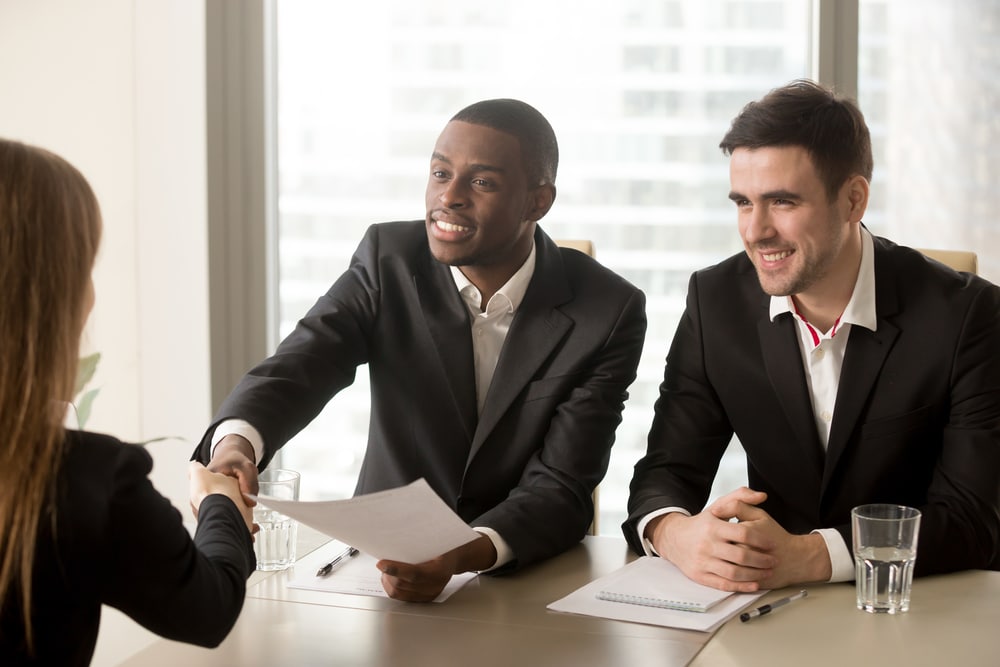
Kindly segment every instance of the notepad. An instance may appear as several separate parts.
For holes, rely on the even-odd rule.
[[[553,611],[713,633],[721,625],[757,600],[765,591],[745,594],[724,592],[702,586],[690,580],[673,563],[657,557],[641,557],[618,569],[586,584],[562,598],[547,605],[547,609]],[[654,607],[642,604],[613,602],[598,598],[601,591],[657,600],[664,600],[699,605],[705,608],[704,613],[695,613],[675,607]],[[613,539],[596,537],[588,539]]]
[[[599,600],[628,604],[695,612],[707,612],[710,608],[732,595],[732,593],[702,585],[688,578],[673,563],[657,557],[642,557],[623,567],[612,576],[606,579],[596,595]]]

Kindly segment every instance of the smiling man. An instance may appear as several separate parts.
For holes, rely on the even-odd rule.
[[[288,440],[313,419],[336,393],[353,382],[358,365],[368,364],[372,404],[368,446],[356,488],[357,495],[401,486],[422,477],[482,537],[424,564],[379,561],[384,589],[394,598],[423,602],[435,598],[454,573],[481,570],[506,571],[557,554],[582,539],[593,518],[592,492],[606,472],[615,432],[640,358],[646,324],[642,292],[583,253],[558,247],[536,224],[554,204],[558,149],[551,126],[537,110],[518,100],[500,99],[478,102],[457,113],[442,131],[431,156],[424,221],[382,223],[370,227],[347,269],[268,359],[249,372],[225,401],[194,455],[211,469],[239,476],[244,490],[256,491],[257,475]]]
[[[634,550],[670,559],[692,579],[724,590],[751,591],[800,583],[853,579],[849,512],[855,505],[876,502],[916,506],[922,513],[916,575],[972,568],[1000,569],[1000,288],[976,276],[957,273],[917,252],[873,235],[862,225],[873,167],[869,132],[858,106],[809,81],[796,81],[743,108],[720,145],[730,157],[730,191],[745,252],[691,276],[685,311],[670,349],[645,456],[636,464],[624,532]],[[746,451],[750,488],[737,489],[705,508],[718,464],[734,433]]]

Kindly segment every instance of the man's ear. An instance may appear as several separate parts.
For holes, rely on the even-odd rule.
[[[868,180],[862,176],[855,174],[845,183],[844,190],[846,196],[847,218],[847,222],[857,223],[862,220],[868,204],[870,188]]]
[[[556,194],[556,187],[552,184],[543,184],[533,189],[529,195],[529,207],[524,218],[533,221],[538,221],[547,214],[554,202]]]

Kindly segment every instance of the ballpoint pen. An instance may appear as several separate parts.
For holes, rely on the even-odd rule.
[[[743,623],[752,619],[768,613],[775,609],[798,599],[806,597],[808,594],[806,590],[801,590],[799,593],[786,597],[741,614],[740,619]]]
[[[357,549],[353,547],[349,547],[339,554],[331,561],[319,568],[316,574],[317,577],[325,577],[332,571],[333,567],[344,559],[352,557],[358,553]]]

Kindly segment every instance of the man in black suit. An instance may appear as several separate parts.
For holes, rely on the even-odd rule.
[[[462,109],[444,128],[431,155],[424,220],[372,225],[345,272],[269,358],[248,373],[222,405],[195,455],[212,469],[240,476],[245,489],[255,490],[257,476],[281,446],[310,421],[337,392],[352,383],[358,365],[369,364],[372,401],[369,441],[356,489],[358,495],[399,486],[422,478],[483,537],[423,565],[379,561],[384,588],[392,597],[408,600],[433,600],[455,572],[518,567],[556,554],[582,539],[593,518],[592,492],[606,472],[615,432],[638,364],[646,328],[643,293],[581,252],[560,248],[536,225],[554,203],[558,148],[551,126],[533,107],[515,100],[487,100]]]
[[[916,574],[1000,566],[1000,288],[980,278],[956,272],[912,250],[871,235],[861,222],[868,201],[872,162],[869,132],[857,105],[811,82],[798,80],[744,107],[720,145],[730,158],[731,191],[746,252],[692,275],[684,313],[671,346],[645,456],[636,464],[624,533],[635,551],[667,557],[694,580],[726,590],[751,591],[796,583],[853,579],[849,512],[856,505],[878,502],[917,506],[922,513]],[[734,432],[746,450],[750,488],[738,489],[704,508],[720,459]]]

